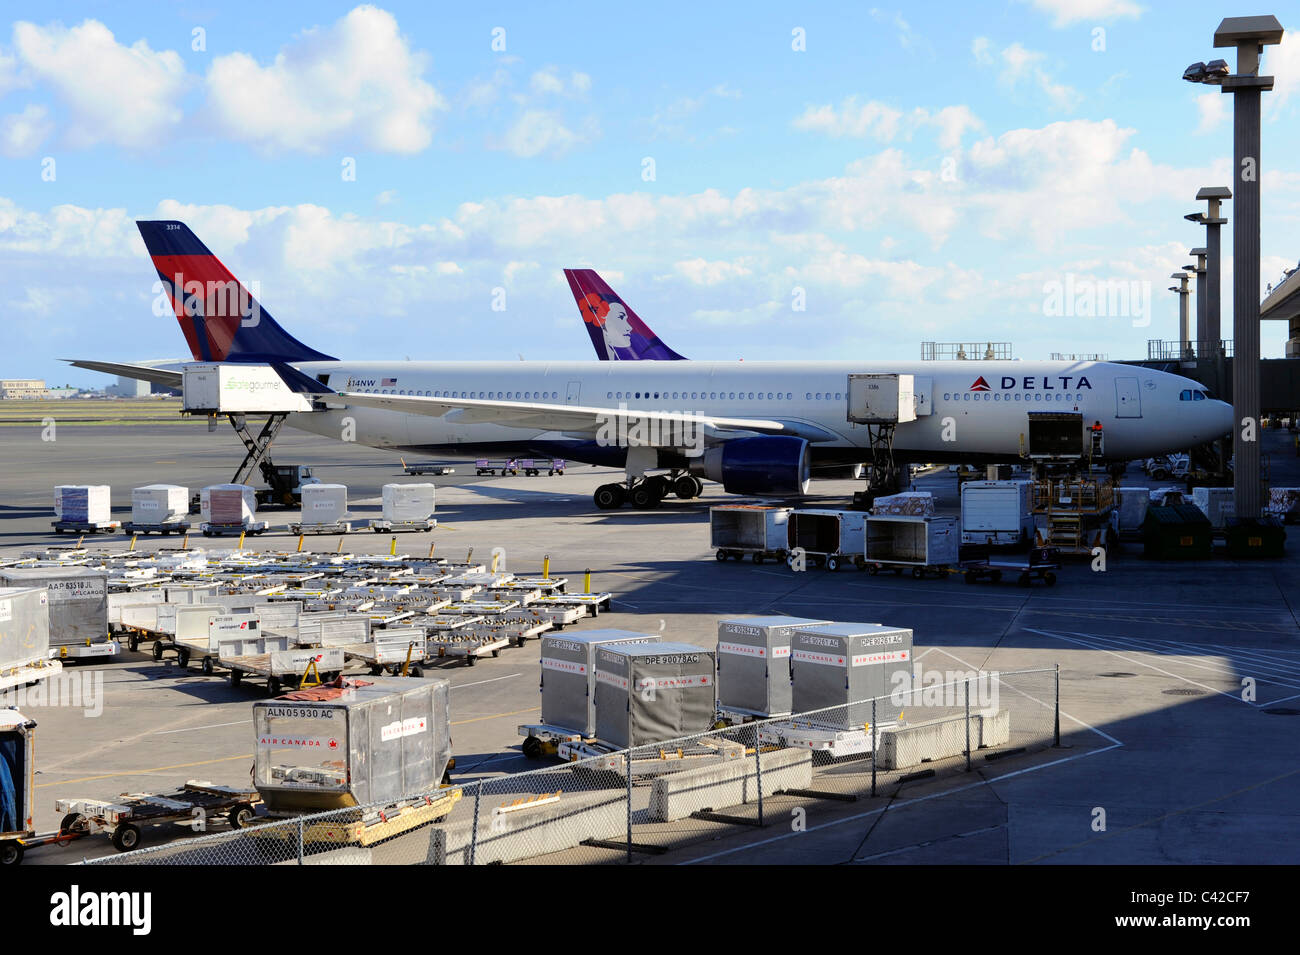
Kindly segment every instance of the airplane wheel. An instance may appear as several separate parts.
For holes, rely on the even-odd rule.
[[[650,486],[648,481],[644,481],[634,487],[630,495],[630,504],[639,509],[647,509],[657,507],[660,502],[660,496],[655,493],[656,489]]]
[[[679,499],[688,500],[699,496],[700,489],[696,478],[691,475],[682,475],[677,478],[673,485],[673,491]]]
[[[661,500],[667,497],[672,491],[672,484],[666,476],[661,475],[657,475],[646,479],[645,484],[650,492],[654,494],[657,499]]]
[[[622,507],[626,500],[626,492],[622,485],[611,483],[598,487],[593,496],[594,502],[599,509],[613,510]]]

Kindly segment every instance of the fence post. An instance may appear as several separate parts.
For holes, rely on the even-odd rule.
[[[304,824],[303,817],[299,816],[297,820],[297,845],[298,849],[297,856],[297,862],[300,866],[304,864],[304,854],[305,850],[304,843]]]
[[[761,827],[764,823],[764,805],[763,800],[764,796],[762,775],[760,738],[758,724],[754,723],[755,738],[754,743],[756,774],[758,813],[758,821]]]
[[[1060,748],[1060,711],[1059,707],[1060,697],[1060,667],[1058,662],[1054,669],[1055,688],[1054,713],[1054,746]]]
[[[483,785],[483,781],[481,778],[477,783],[474,800],[474,806],[469,857],[469,865],[473,866],[475,862],[478,825],[479,827],[480,802]]]
[[[877,766],[878,762],[877,737],[877,700],[873,698],[872,703],[871,731],[872,737],[871,794],[872,798],[876,797],[877,781]]]
[[[965,682],[965,721],[966,743],[965,749],[966,761],[966,771],[971,772],[971,738],[970,715],[970,679],[969,676]]]
[[[632,750],[630,745],[625,751],[626,793],[627,808],[626,813],[626,860],[629,865],[632,860],[633,845],[632,838],[633,813],[632,802]]]

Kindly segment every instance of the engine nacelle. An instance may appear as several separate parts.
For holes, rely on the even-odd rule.
[[[805,439],[788,436],[760,436],[731,440],[708,450],[691,464],[691,472],[722,484],[727,493],[757,495],[797,495],[807,493],[810,482],[809,444]]]

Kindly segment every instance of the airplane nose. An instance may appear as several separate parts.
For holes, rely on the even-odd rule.
[[[1205,440],[1215,440],[1231,432],[1233,428],[1233,408],[1231,404],[1217,400],[1205,401],[1206,408],[1202,415],[1203,419],[1202,427],[1208,432]]]

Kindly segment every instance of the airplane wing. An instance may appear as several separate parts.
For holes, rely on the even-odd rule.
[[[79,360],[61,359],[76,367],[112,375],[148,381],[174,388],[182,388],[183,376],[180,371],[169,370],[145,364],[122,363],[87,360]]]
[[[652,434],[663,435],[663,440],[651,444],[671,444],[689,429],[723,432],[744,432],[801,437],[813,442],[833,440],[835,436],[820,428],[802,423],[772,419],[733,417],[606,408],[519,401],[366,394],[349,392],[321,393],[317,388],[317,395],[333,403],[340,401],[353,405],[447,418],[460,424],[494,423],[512,427],[594,434],[609,428],[624,428],[628,434],[634,426],[642,425]]]

